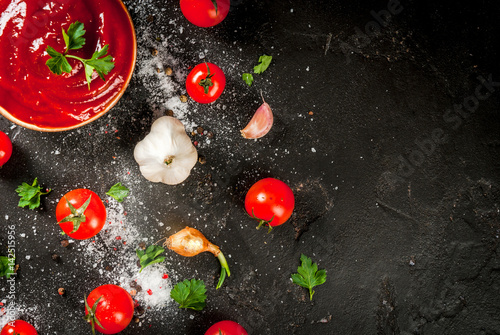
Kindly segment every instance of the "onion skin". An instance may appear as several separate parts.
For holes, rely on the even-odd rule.
[[[162,245],[182,256],[189,257],[197,256],[200,253],[208,251],[212,253],[216,257],[219,255],[220,251],[219,247],[215,245],[208,241],[204,235],[196,229],[190,227],[186,227],[178,232],[168,237],[167,241]]]
[[[270,130],[273,124],[273,114],[271,109],[269,105],[264,101],[263,103],[257,110],[245,128],[240,131],[243,137],[247,139],[257,139],[262,137],[266,135]]]

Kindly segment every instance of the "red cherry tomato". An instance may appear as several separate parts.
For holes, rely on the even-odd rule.
[[[264,224],[269,224],[269,232],[272,228],[270,227],[281,225],[289,219],[293,211],[295,203],[293,192],[284,182],[273,178],[265,178],[255,183],[249,190],[246,195],[245,202],[245,208],[248,215],[260,221],[258,228]]]
[[[226,82],[225,76],[222,70],[217,65],[210,63],[201,63],[194,67],[187,77],[186,82],[186,90],[192,99],[200,103],[210,103],[216,100],[224,90]]]
[[[65,194],[60,200],[56,208],[56,218],[61,228],[66,234],[72,238],[82,240],[90,238],[96,235],[103,227],[106,221],[106,210],[100,197],[92,191],[87,189],[75,189]],[[71,218],[72,210],[68,203],[69,202],[80,215],[74,215]],[[77,230],[73,232],[74,228],[79,225]],[[90,200],[84,209],[85,205],[89,199],[90,196]]]
[[[0,167],[1,167],[10,159],[12,152],[12,143],[10,139],[6,134],[1,131],[0,132]]]
[[[0,335],[38,335],[38,334],[35,328],[30,324],[22,320],[16,320],[8,323],[3,327],[0,333]]]
[[[94,320],[95,329],[104,334],[115,334],[120,332],[126,328],[132,319],[134,311],[134,306],[132,298],[127,291],[120,287],[112,284],[106,284],[98,287],[92,291],[86,299],[91,311],[93,310],[95,302],[99,299],[99,300],[93,312],[89,317],[89,311],[86,305],[85,310],[86,318],[92,318],[92,314],[99,322],[102,326],[101,328]]]
[[[230,0],[180,0],[181,11],[188,21],[197,26],[202,27],[210,27],[216,25],[225,19],[230,9]]]
[[[205,335],[221,335],[219,334],[226,335],[248,335],[247,331],[240,325],[237,323],[233,321],[225,320],[226,321],[221,321],[216,323],[209,328],[206,332]]]

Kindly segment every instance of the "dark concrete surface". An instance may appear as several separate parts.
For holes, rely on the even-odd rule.
[[[90,188],[102,196],[118,180],[130,187],[133,195],[123,203],[129,223],[143,235],[157,240],[170,233],[156,223],[162,219],[175,231],[188,224],[197,228],[229,255],[232,275],[221,290],[214,290],[219,266],[210,254],[187,259],[168,253],[173,283],[191,277],[205,280],[208,291],[207,308],[202,312],[178,310],[175,304],[147,312],[143,323],[130,325],[122,334],[202,334],[214,322],[229,318],[240,323],[252,334],[500,334],[500,309],[499,206],[500,84],[486,85],[482,81],[500,82],[499,61],[500,3],[492,1],[401,1],[398,12],[382,27],[371,13],[389,9],[387,1],[234,1],[226,21],[211,29],[196,28],[184,21],[176,1],[126,1],[138,32],[169,36],[168,56],[184,69],[200,63],[200,51],[227,72],[228,88],[215,105],[201,106],[189,100],[189,115],[182,120],[202,126],[216,134],[209,145],[200,137],[199,154],[206,156],[206,164],[198,164],[187,181],[177,187],[150,183],[141,176],[132,154],[134,146],[148,131],[152,120],[158,115],[143,78],[136,72],[124,98],[110,113],[88,126],[65,133],[40,133],[17,127],[0,117],[0,129],[13,138],[14,156],[0,172],[0,242],[3,252],[7,241],[7,224],[15,224],[20,268],[16,284],[16,303],[22,307],[21,317],[36,324],[40,334],[90,334],[82,316],[82,296],[97,286],[114,280],[100,276],[99,269],[121,266],[112,248],[96,239],[101,252],[110,253],[95,265],[84,260],[77,247],[62,250],[54,213],[57,202],[65,192],[78,187]],[[268,175],[285,181],[294,189],[297,205],[291,220],[268,235],[256,229],[243,210],[244,195],[252,183]],[[326,284],[317,287],[313,302],[308,301],[307,290],[290,283],[290,274],[296,272],[301,252],[309,256],[328,272]],[[257,141],[244,140],[239,133],[260,103],[260,90],[275,113],[275,124],[268,135]],[[34,178],[54,190],[42,201],[42,209],[31,211],[17,207],[16,185]],[[250,71],[262,53],[273,55],[273,64],[248,88],[241,79],[241,73]],[[142,63],[149,46],[145,38],[138,43]],[[174,95],[183,94],[183,82],[177,78]],[[366,27],[381,30],[377,35],[365,35]],[[61,264],[51,261],[53,251],[62,256]],[[69,292],[63,299],[56,292],[61,285]]]

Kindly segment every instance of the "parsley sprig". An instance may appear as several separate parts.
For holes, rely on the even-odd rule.
[[[312,262],[311,258],[308,257],[301,253],[301,267],[300,265],[297,270],[299,272],[291,275],[293,283],[309,289],[310,296],[310,300],[312,300],[313,295],[315,292],[312,288],[318,285],[323,284],[326,280],[326,273],[325,269],[319,270],[317,264]]]
[[[206,289],[203,281],[194,279],[188,280],[187,279],[175,285],[175,287],[171,290],[170,294],[172,298],[179,304],[179,308],[188,308],[200,311],[205,307],[206,294]]]
[[[42,187],[39,185],[36,177],[31,185],[24,182],[15,190],[21,198],[20,199],[18,205],[20,207],[24,207],[28,206],[30,210],[40,207],[40,199],[41,195],[46,195],[52,190],[48,189],[42,192]]]
[[[8,280],[15,272],[15,258],[14,254],[9,255],[11,256],[0,256],[0,277],[4,277],[5,276]]]
[[[83,36],[85,33],[84,24],[78,21],[76,21],[70,25],[66,32],[63,27],[62,30],[63,37],[66,47],[64,53],[60,53],[50,46],[47,46],[46,51],[52,57],[45,63],[54,74],[60,75],[64,72],[69,73],[73,70],[67,58],[72,58],[78,60],[83,63],[87,82],[89,89],[94,69],[102,79],[105,80],[104,75],[107,75],[114,67],[113,57],[111,55],[107,55],[109,46],[108,44],[101,49],[95,51],[90,59],[85,59],[67,53],[71,50],[81,49],[85,43],[85,39]]]
[[[162,247],[154,245],[150,245],[146,250],[136,249],[136,253],[139,258],[140,263],[141,267],[140,272],[146,267],[153,264],[162,262],[165,260],[165,256],[161,256],[159,255],[165,251]]]
[[[255,66],[254,67],[254,73],[256,74],[260,74],[264,72],[269,66],[272,60],[272,56],[270,56],[264,54],[264,55],[260,56],[259,59],[259,64]],[[242,73],[242,78],[248,86],[251,86],[254,80],[253,74],[249,73]]]
[[[255,66],[254,67],[254,73],[259,74],[263,73],[269,66],[272,60],[272,56],[270,56],[263,54],[265,55],[260,56],[259,59],[259,64]]]
[[[105,194],[112,197],[119,202],[123,202],[125,197],[127,197],[129,193],[129,189],[121,184],[121,182],[118,182],[110,188],[110,190]]]

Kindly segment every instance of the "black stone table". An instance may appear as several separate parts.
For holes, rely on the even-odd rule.
[[[40,334],[90,334],[83,317],[83,296],[101,284],[114,283],[131,290],[131,282],[138,278],[135,251],[141,241],[152,243],[188,225],[197,228],[225,252],[233,274],[219,291],[214,288],[219,274],[219,262],[209,253],[186,259],[167,250],[165,263],[153,267],[150,277],[141,277],[144,289],[135,296],[140,307],[136,318],[122,334],[203,334],[211,324],[226,319],[237,321],[252,334],[500,334],[499,181],[500,134],[499,3],[491,1],[289,1],[232,1],[228,17],[218,26],[206,29],[195,27],[185,20],[176,1],[126,0],[138,36],[138,61],[134,76],[123,98],[109,113],[89,125],[62,133],[42,133],[24,129],[0,117],[0,129],[13,139],[14,155],[0,172],[0,254],[5,254],[9,235],[15,236],[18,273],[14,287],[15,299],[5,298],[11,287],[1,278],[0,300],[6,309],[15,307],[15,316],[35,324]],[[174,186],[152,183],[143,178],[133,157],[134,145],[146,135],[154,118],[170,113],[182,121],[203,159],[184,183]],[[62,247],[60,230],[55,219],[55,206],[64,193],[83,186],[99,194],[107,206],[109,223],[96,238]],[[288,183],[296,196],[296,208],[290,220],[267,235],[243,210],[244,197],[251,184],[264,177],[275,177]],[[227,88],[214,104],[201,105],[193,101],[180,102],[188,70],[205,59],[218,65],[226,72]],[[166,293],[179,281],[192,278],[203,279],[207,287],[207,307],[202,311],[180,310]],[[311,302],[307,290],[291,283],[290,275],[296,271],[302,252],[327,271],[327,282],[317,288]],[[239,133],[261,103],[261,93],[274,111],[275,123],[269,134],[258,140],[245,140]],[[16,187],[23,182],[32,182],[36,176],[41,184],[52,189],[36,211],[17,207]],[[271,66],[248,87],[241,78],[242,73],[251,71],[262,54],[273,55]],[[121,204],[105,195],[111,185],[120,182],[130,189],[130,196]],[[61,297],[56,290],[64,286],[67,295]],[[171,77],[164,74],[167,66],[173,69]],[[158,286],[149,296],[148,285]],[[168,279],[154,277],[162,273],[168,274]]]

